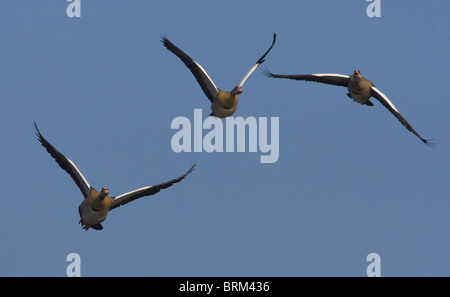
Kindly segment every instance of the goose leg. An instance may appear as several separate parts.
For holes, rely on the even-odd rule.
[[[84,223],[83,219],[80,219],[79,224],[80,224],[82,225],[82,229],[85,229],[87,231],[90,227],[90,226]]]

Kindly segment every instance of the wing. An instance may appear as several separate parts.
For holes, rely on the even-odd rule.
[[[238,85],[238,86],[242,87],[242,86],[246,80],[252,73],[257,67],[265,61],[264,59],[266,56],[270,51],[274,45],[276,41],[276,35],[274,32],[273,41],[271,45],[267,51],[260,57],[256,63],[247,73]]]
[[[42,145],[47,151],[55,160],[61,168],[69,174],[77,185],[85,198],[89,195],[90,190],[90,186],[89,184],[73,162],[62,154],[55,148],[43,137],[38,128],[35,121],[36,136],[37,134],[38,139]]]
[[[157,193],[161,190],[172,186],[172,185],[181,181],[190,173],[193,171],[197,164],[194,164],[189,170],[188,172],[181,176],[177,178],[161,184],[145,187],[123,194],[119,196],[115,197],[110,207],[110,211],[111,210],[118,207],[140,198],[146,196],[153,195]]]
[[[419,138],[426,144],[430,146],[434,146],[434,143],[421,137],[412,127],[403,117],[398,111],[391,101],[387,98],[388,97],[376,88],[377,87],[372,86],[371,89],[371,95],[375,98],[389,110],[408,130],[414,134]]]
[[[182,60],[192,73],[205,94],[212,103],[216,96],[217,96],[218,90],[213,81],[206,72],[201,65],[196,62],[181,50],[172,43],[164,35],[160,37],[164,46]]]
[[[332,85],[339,86],[347,87],[349,82],[350,76],[346,75],[330,73],[311,74],[301,75],[286,75],[274,74],[266,69],[264,71],[267,76],[275,78],[285,78],[289,79],[306,81],[310,81],[328,84]]]

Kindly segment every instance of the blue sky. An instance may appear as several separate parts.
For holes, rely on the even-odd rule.
[[[1,143],[0,276],[66,276],[67,254],[74,252],[81,256],[81,276],[365,276],[369,252],[381,255],[381,276],[450,276],[449,179],[449,104],[447,87],[450,74],[450,3],[446,1],[381,1],[381,18],[369,18],[365,10],[370,3],[363,0],[279,1],[153,1],[81,0],[81,18],[69,18],[66,14],[67,1],[0,1],[0,87],[2,139]],[[438,145],[432,150],[402,126],[376,99],[373,107],[360,106],[347,98],[345,88],[306,82],[270,79],[257,70],[246,80],[235,117],[279,117],[279,160],[273,164],[260,164],[260,152],[224,153],[175,153],[169,144],[176,131],[171,129],[171,120],[182,115],[193,120],[194,108],[201,108],[205,119],[211,105],[187,68],[159,42],[162,33],[204,67],[219,88],[230,91],[268,47],[275,31],[278,41],[262,65],[276,73],[351,73],[356,68],[387,95],[406,119],[425,138],[433,138]],[[198,167],[186,180],[154,196],[143,198],[111,212],[101,232],[81,230],[77,208],[83,197],[73,181],[41,147],[34,134],[34,120],[47,140],[75,163],[93,187],[108,186],[112,196],[181,176],[196,161]]]

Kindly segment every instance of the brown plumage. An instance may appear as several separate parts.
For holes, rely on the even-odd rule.
[[[242,92],[242,86],[246,80],[250,75],[259,65],[263,63],[266,56],[270,51],[276,42],[276,34],[274,34],[272,43],[268,50],[260,57],[256,63],[247,73],[238,85],[230,92],[224,91],[217,88],[212,80],[200,64],[199,64],[168,40],[166,36],[162,36],[161,40],[164,46],[174,54],[181,59],[181,60],[188,68],[194,76],[203,91],[212,104],[211,107],[212,112],[211,115],[222,118],[230,116],[236,111],[238,103],[238,97]]]
[[[82,192],[84,199],[78,208],[80,217],[80,223],[85,230],[92,228],[100,231],[103,227],[101,224],[106,218],[110,210],[114,209],[142,197],[156,194],[161,190],[169,187],[181,181],[190,173],[194,170],[196,163],[183,175],[164,183],[145,187],[114,197],[109,196],[109,190],[105,187],[99,192],[89,185],[87,181],[72,161],[66,157],[54,147],[43,137],[35,123],[34,123],[38,139],[42,145],[55,160],[61,168],[69,174]]]
[[[391,101],[387,98],[388,97],[376,88],[371,81],[361,76],[359,70],[354,70],[353,75],[345,75],[332,73],[310,74],[290,75],[274,74],[266,69],[265,74],[270,77],[277,78],[283,78],[306,81],[310,81],[328,84],[338,86],[347,87],[348,91],[347,96],[353,100],[363,105],[372,106],[374,105],[369,99],[372,97],[376,99],[392,113],[400,122],[403,125],[411,132],[415,135],[424,143],[429,146],[434,146],[434,144],[429,140],[422,138],[403,117],[398,111]]]

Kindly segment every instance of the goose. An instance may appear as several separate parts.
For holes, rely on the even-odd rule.
[[[254,66],[250,68],[250,69],[243,78],[233,90],[229,92],[218,89],[210,77],[201,65],[195,61],[171,42],[167,38],[165,35],[161,36],[161,41],[165,47],[179,58],[187,66],[194,76],[203,91],[212,104],[211,107],[212,112],[210,115],[215,117],[224,118],[232,115],[236,110],[238,103],[238,96],[243,93],[242,88],[243,84],[256,68],[265,61],[264,59],[276,42],[276,34],[274,33],[272,43],[268,50],[259,58]]]
[[[103,230],[102,222],[107,218],[108,212],[118,207],[126,204],[142,197],[156,194],[161,190],[170,187],[174,184],[183,180],[187,175],[193,171],[197,164],[195,164],[183,175],[170,181],[155,185],[143,187],[123,194],[115,197],[109,196],[109,188],[103,187],[100,192],[94,189],[87,181],[83,175],[73,162],[62,154],[45,139],[39,130],[35,121],[36,135],[40,143],[55,160],[62,169],[70,175],[84,196],[84,200],[80,204],[78,209],[80,217],[79,223],[86,231],[90,228],[97,230]]]
[[[429,140],[422,138],[402,116],[394,105],[388,98],[388,97],[375,87],[371,81],[361,76],[359,69],[354,70],[353,75],[346,75],[331,73],[308,74],[296,75],[290,75],[272,74],[267,68],[262,71],[268,76],[275,78],[284,78],[296,80],[309,81],[318,82],[338,86],[347,87],[348,91],[347,96],[356,102],[362,105],[373,106],[373,104],[369,99],[373,97],[379,101],[384,106],[411,132],[415,135],[424,143],[429,146],[434,146],[434,144]]]

